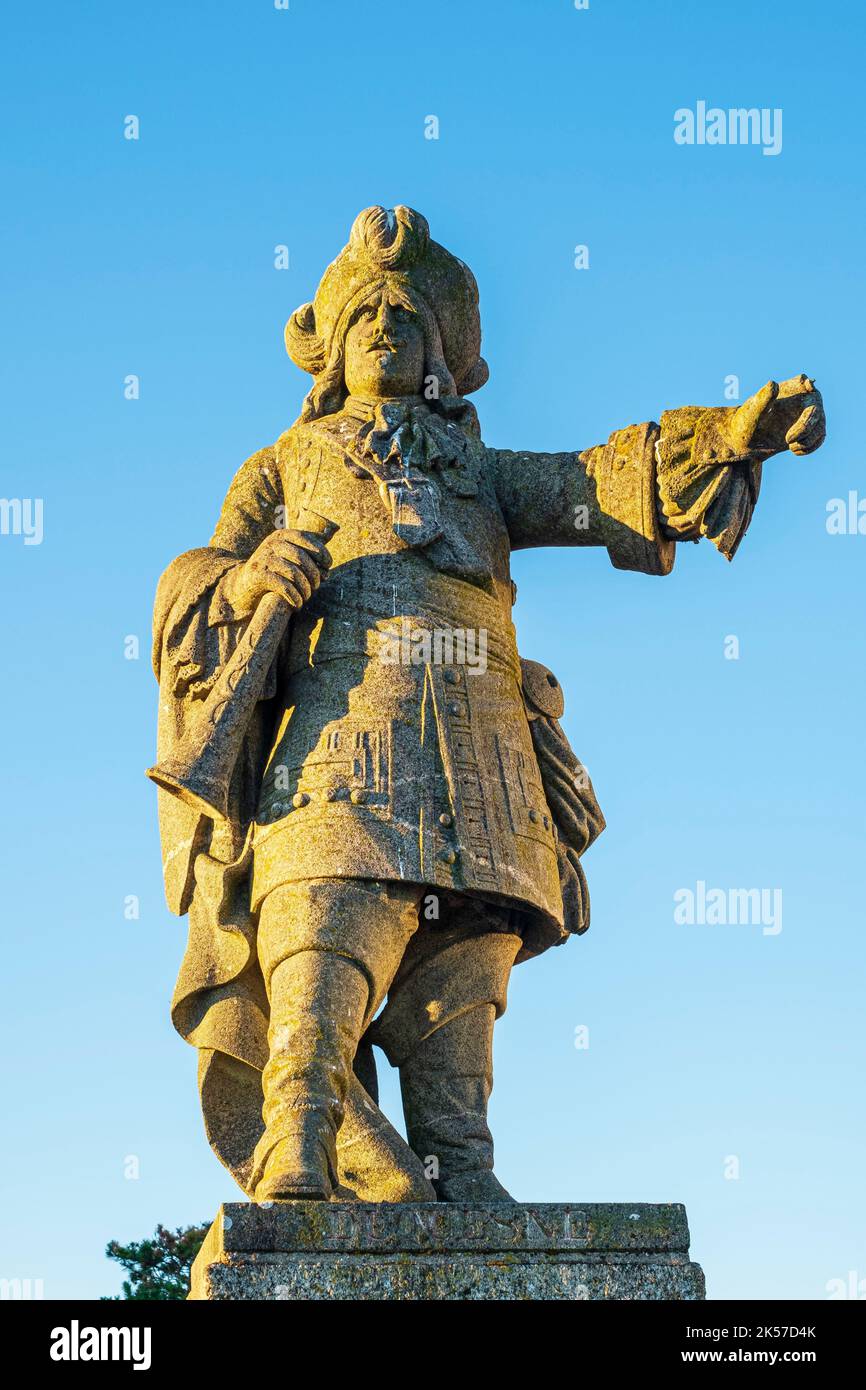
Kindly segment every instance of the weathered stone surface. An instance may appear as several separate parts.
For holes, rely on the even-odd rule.
[[[191,1300],[326,1299],[493,1300],[704,1299],[704,1277],[699,1266],[689,1261],[689,1234],[685,1209],[678,1204],[363,1203],[298,1201],[262,1205],[235,1203],[223,1206],[192,1269]]]
[[[765,460],[785,448],[809,454],[825,437],[822,398],[807,376],[771,382],[739,406],[683,407],[613,432],[604,444],[552,453],[487,446],[470,395],[486,382],[477,284],[466,263],[435,241],[422,214],[399,205],[364,209],[314,295],[288,321],[285,344],[292,360],[314,378],[298,419],[277,441],[253,454],[235,475],[210,542],[177,557],[160,580],[155,611],[154,664],[160,683],[157,782],[168,905],[190,916],[190,935],[173,1002],[174,1025],[201,1052],[200,1091],[209,1141],[245,1192],[259,1199],[329,1197],[397,1202],[510,1200],[495,1175],[487,1109],[493,1081],[493,1024],[505,1009],[510,969],[589,927],[589,895],[581,859],[605,824],[589,780],[563,731],[563,691],[545,666],[520,660],[513,620],[512,551],[538,546],[605,547],[615,567],[661,577],[672,569],[677,543],[706,537],[731,559],[751,520]],[[399,1071],[407,1140],[376,1106],[374,1044]],[[519,1256],[534,1278],[564,1278],[561,1255],[547,1250]],[[346,1268],[360,1256],[316,1256]]]

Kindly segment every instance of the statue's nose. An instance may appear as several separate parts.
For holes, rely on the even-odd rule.
[[[384,331],[393,328],[396,321],[393,308],[390,304],[383,300],[380,306],[376,321],[377,327]]]

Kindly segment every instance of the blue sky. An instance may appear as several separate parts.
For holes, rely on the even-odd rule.
[[[817,455],[771,461],[754,524],[731,567],[709,546],[683,547],[667,581],[613,571],[604,552],[543,550],[514,557],[520,650],[553,666],[567,691],[566,730],[591,772],[609,827],[585,860],[594,908],[590,934],[514,972],[509,1011],[498,1027],[492,1113],[500,1177],[522,1200],[683,1200],[710,1296],[825,1298],[828,1280],[866,1277],[863,1204],[863,583],[866,536],[827,534],[827,502],[865,488],[862,424],[863,255],[862,6],[837,0],[772,7],[602,0],[420,5],[294,0],[286,13],[264,0],[181,6],[10,5],[3,68],[3,290],[8,358],[3,380],[2,496],[44,499],[43,544],[0,535],[4,606],[2,907],[6,939],[3,1277],[43,1278],[46,1296],[94,1296],[119,1290],[120,1273],[102,1257],[105,1241],[208,1218],[237,1191],[207,1147],[198,1111],[194,1052],[172,1033],[167,1007],[186,932],[163,904],[153,791],[142,772],[153,760],[156,689],[147,657],[156,577],[177,552],[205,543],[233,471],[295,419],[306,384],[281,347],[284,318],[311,294],[362,206],[406,202],[427,215],[434,236],[469,262],[479,282],[490,383],[474,398],[491,445],[579,449],[676,404],[723,404],[726,378],[738,376],[743,398],[770,378],[813,373],[828,405],[829,441]],[[697,104],[783,110],[783,150],[675,144],[674,111]],[[677,925],[673,893],[697,885],[781,889],[784,927]],[[140,117],[140,140],[123,139],[127,115]],[[589,246],[589,270],[574,269],[575,245]],[[140,376],[140,399],[123,398],[128,374]],[[278,244],[289,246],[290,269],[273,268]],[[439,117],[439,140],[424,139],[427,116]],[[124,659],[126,637],[139,638],[140,659]],[[739,660],[724,659],[727,636],[739,638]],[[137,921],[123,915],[129,894],[141,901]],[[573,1046],[578,1026],[589,1027],[589,1050]]]

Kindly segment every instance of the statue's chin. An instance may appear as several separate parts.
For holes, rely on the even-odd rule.
[[[367,377],[361,381],[347,380],[347,384],[350,394],[370,399],[381,398],[408,397],[420,394],[420,383],[408,380],[398,375],[383,371]]]

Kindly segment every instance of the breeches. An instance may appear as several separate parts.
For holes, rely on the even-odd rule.
[[[327,951],[350,961],[363,977],[366,987],[362,1040],[381,1046],[392,1065],[402,1066],[425,1039],[452,1020],[481,1004],[492,1005],[496,1018],[505,1011],[509,973],[522,943],[513,910],[399,881],[322,878],[283,884],[266,896],[259,913],[258,956],[270,998],[273,973],[282,962],[302,951]]]

